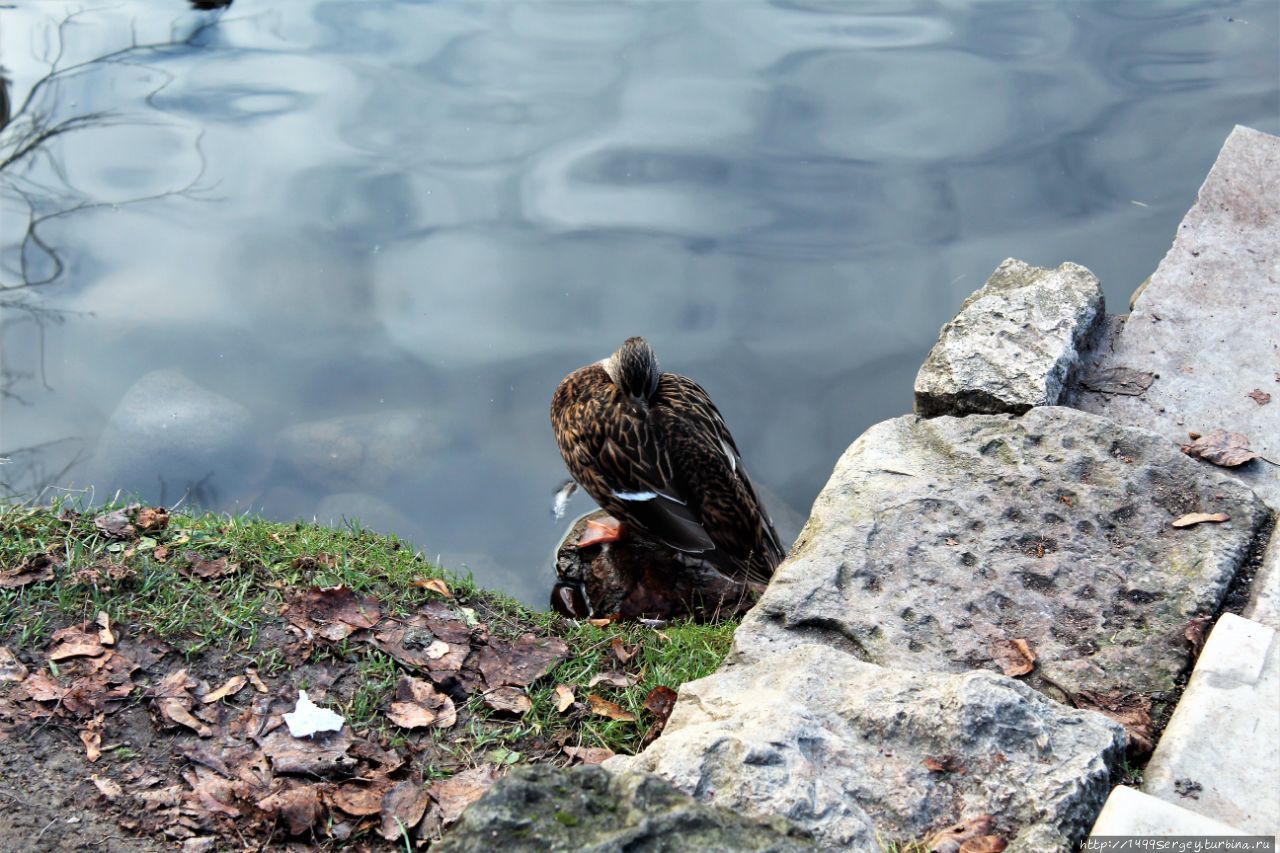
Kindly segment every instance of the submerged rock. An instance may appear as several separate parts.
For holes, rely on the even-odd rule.
[[[1016,259],[1007,259],[996,269],[986,283],[965,301],[956,317],[945,325],[915,380],[915,410],[926,417],[975,413],[1022,413],[1034,406],[1058,405],[1071,374],[1105,315],[1103,295],[1097,278],[1087,268],[1068,262],[1052,270],[1032,266]]]
[[[1158,712],[1172,697],[1191,650],[1183,635],[1191,618],[1213,615],[1269,515],[1264,504],[1237,480],[1187,457],[1162,437],[1068,408],[1035,408],[1023,416],[903,417],[872,426],[841,458],[789,560],[780,567],[758,607],[747,617],[736,638],[739,649],[799,645],[821,637],[869,661],[894,668],[955,672],[975,668],[1013,671],[1025,642],[1034,659],[1026,663],[1028,683],[1065,702],[1076,702],[1084,691],[1146,697]],[[1228,521],[1175,528],[1171,523],[1190,512],[1224,513]]]
[[[880,852],[890,842],[920,841],[945,826],[990,813],[997,819],[994,833],[1012,841],[1011,850],[1069,850],[1086,833],[1109,790],[1111,773],[1123,753],[1123,729],[1098,715],[1064,708],[1009,678],[984,672],[944,675],[878,667],[830,646],[801,641],[784,650],[740,632],[736,644],[761,643],[746,662],[733,663],[709,677],[681,686],[680,698],[662,736],[638,757],[609,759],[606,768],[652,770],[710,803],[745,813],[783,815],[813,832],[821,848]]]
[[[96,488],[98,499],[108,499],[117,489],[156,502],[174,502],[187,494],[193,502],[205,506],[217,506],[224,495],[239,495],[262,476],[264,457],[256,443],[251,415],[245,406],[199,385],[178,369],[160,369],[145,374],[127,391],[108,420],[86,474],[87,482]]]
[[[278,451],[280,462],[299,478],[323,488],[341,492],[358,492],[376,490],[398,480],[424,465],[430,453],[442,446],[443,439],[431,416],[424,411],[400,410],[351,415],[294,425],[281,432]]]
[[[761,586],[728,577],[695,556],[680,553],[628,526],[621,540],[582,547],[576,545],[590,522],[609,517],[599,509],[575,520],[557,547],[555,557],[557,581],[552,593],[552,607],[564,615],[576,618],[617,614],[624,619],[646,618],[663,620],[687,616],[699,620],[741,616],[754,604],[761,591]]]
[[[514,769],[462,815],[461,821],[433,849],[445,853],[489,853],[493,851],[595,851],[599,853],[622,853],[628,851],[771,851],[775,853],[816,850],[806,832],[780,818],[755,818],[700,803],[654,775],[643,773],[611,774],[598,767],[586,766],[566,770],[543,765],[533,765]]]

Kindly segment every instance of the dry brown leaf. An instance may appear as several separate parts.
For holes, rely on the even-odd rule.
[[[1207,615],[1201,615],[1190,620],[1185,627],[1183,634],[1190,646],[1193,657],[1198,657],[1206,640],[1209,627],[1212,621],[1211,617]]]
[[[1247,396],[1255,401],[1260,406],[1267,405],[1271,400],[1271,395],[1268,393],[1260,389],[1255,389],[1245,396]]]
[[[931,772],[964,774],[967,772],[965,765],[961,761],[958,756],[948,754],[935,758],[926,757],[922,762],[923,766]]]
[[[500,687],[488,690],[483,694],[484,702],[488,707],[500,712],[521,716],[531,710],[532,703],[529,697],[522,688],[514,687]]]
[[[47,656],[50,661],[59,661],[76,657],[97,657],[104,654],[106,650],[98,639],[97,633],[90,634],[82,627],[70,626],[54,632],[51,637],[50,650]]]
[[[676,691],[668,687],[660,685],[652,689],[647,696],[644,703],[644,708],[654,714],[660,721],[665,722],[669,717],[675,705],[678,695]]]
[[[269,815],[278,815],[283,821],[290,835],[302,835],[308,832],[322,816],[319,786],[296,783],[291,786],[258,800],[256,806]]]
[[[603,617],[601,618],[594,618],[586,620],[588,624],[598,628],[603,628],[608,626],[616,620],[611,617]]]
[[[1142,694],[1124,693],[1118,690],[1110,691],[1095,691],[1083,690],[1070,697],[1076,707],[1100,712],[1123,725],[1129,738],[1128,750],[1131,755],[1140,756],[1150,752],[1154,746],[1153,723],[1150,716],[1151,698]]]
[[[26,679],[29,673],[28,669],[20,662],[8,647],[0,645],[0,682],[20,682]]]
[[[115,644],[116,638],[112,631],[109,614],[104,611],[99,611],[96,618],[95,623],[99,628],[98,633],[98,640],[104,646],[110,646]]]
[[[596,765],[616,755],[613,751],[604,747],[592,747],[564,746],[561,750],[574,762],[586,765]]]
[[[128,512],[136,507],[131,506],[100,515],[94,519],[95,528],[107,538],[116,539],[131,539],[136,537],[136,530],[129,520]]]
[[[152,555],[155,560],[162,563],[167,561],[169,554],[169,550],[167,546],[161,545],[155,548],[152,552]]]
[[[1219,427],[1203,435],[1191,433],[1192,443],[1180,446],[1183,453],[1223,467],[1236,467],[1259,457],[1259,454],[1249,449],[1249,438],[1242,433],[1232,432]]]
[[[49,580],[54,577],[54,569],[61,564],[52,554],[38,554],[25,559],[14,568],[0,570],[0,589],[20,588],[33,583]]]
[[[265,694],[269,692],[267,685],[263,682],[255,668],[246,668],[245,674],[249,682],[257,692]]]
[[[413,582],[414,586],[438,593],[446,598],[452,598],[452,594],[447,585],[442,579],[434,578],[415,578]]]
[[[439,728],[453,727],[457,720],[455,705],[449,696],[437,690],[430,682],[403,675],[397,683],[393,701],[387,715],[392,722],[402,727],[411,729],[432,726]]]
[[[243,675],[236,675],[227,680],[223,685],[211,691],[202,698],[201,702],[205,704],[210,704],[218,701],[228,696],[234,695],[246,686],[248,679]]]
[[[539,638],[530,633],[522,635],[515,643],[492,641],[477,653],[478,667],[488,687],[511,686],[526,687],[547,673],[554,666],[568,657],[568,645],[559,638]]]
[[[639,650],[638,646],[629,650],[624,646],[621,637],[614,637],[610,644],[610,648],[620,664],[625,665],[633,658]]]
[[[102,714],[97,714],[86,724],[85,728],[78,732],[79,737],[85,747],[87,760],[92,763],[97,761],[101,756],[102,731],[104,718]]]
[[[1024,639],[1015,639],[1011,640],[998,637],[994,637],[989,640],[989,649],[993,659],[1000,667],[1004,675],[1012,677],[1023,675],[1032,671],[1037,656]]]
[[[635,716],[618,705],[608,701],[596,694],[588,694],[587,700],[591,713],[614,720],[627,722],[636,720]]]
[[[437,781],[431,785],[429,792],[439,807],[443,824],[447,826],[457,821],[467,806],[482,796],[491,787],[498,777],[498,768],[494,765],[482,765],[461,772],[450,778]]]
[[[1202,523],[1219,523],[1229,521],[1229,516],[1224,513],[1198,513],[1188,513],[1171,522],[1171,526],[1175,528],[1183,528]]]
[[[339,586],[327,588],[311,588],[300,590],[290,597],[282,614],[292,624],[306,631],[311,631],[324,639],[335,642],[342,640],[359,630],[373,628],[381,619],[381,605],[375,596],[357,593],[349,587]]]
[[[616,671],[610,671],[608,672],[598,673],[589,680],[587,687],[591,688],[601,683],[605,683],[611,686],[622,689],[629,688],[638,682],[635,676]]]
[[[154,705],[161,718],[173,724],[183,726],[194,731],[201,737],[210,737],[213,731],[189,712],[195,702],[189,691],[197,684],[189,675],[187,669],[179,669],[166,676],[151,692]]]
[[[995,818],[989,814],[983,814],[956,824],[932,835],[926,842],[927,849],[932,853],[999,853],[1007,847],[1007,841],[997,836],[989,834],[996,824]]]
[[[33,672],[22,683],[22,687],[31,699],[38,702],[59,701],[66,695],[68,689],[55,682],[44,672]]]
[[[573,704],[575,700],[573,690],[568,685],[562,684],[557,684],[554,691],[556,698],[556,708],[559,713],[563,713],[569,709]]]
[[[379,834],[386,840],[400,839],[403,833],[412,830],[421,821],[429,802],[427,790],[421,782],[410,779],[395,783],[383,796],[381,804],[381,823]]]
[[[114,780],[100,776],[96,774],[91,774],[90,779],[102,796],[109,800],[116,800],[124,795],[123,788]]]
[[[156,531],[163,530],[169,524],[169,513],[164,507],[144,507],[138,510],[134,520],[135,526],[144,531]]]
[[[357,782],[349,782],[339,785],[331,794],[329,798],[332,805],[349,815],[363,817],[379,814],[382,809],[382,801],[391,785],[386,779],[370,785]]]
[[[226,556],[219,557],[211,560],[207,560],[192,551],[184,554],[190,564],[190,573],[203,579],[216,579],[233,573],[239,570],[239,564],[228,560]]]

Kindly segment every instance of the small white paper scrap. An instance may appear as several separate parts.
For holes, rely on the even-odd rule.
[[[341,730],[345,722],[344,718],[334,711],[315,705],[309,698],[305,690],[300,690],[298,700],[294,711],[284,714],[283,718],[292,736],[299,738],[309,736],[319,732]]]

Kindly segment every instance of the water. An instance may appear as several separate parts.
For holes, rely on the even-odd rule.
[[[552,388],[567,371],[606,355],[631,333],[648,336],[666,367],[698,378],[717,400],[784,527],[794,531],[842,450],[871,423],[909,411],[912,377],[941,325],[1005,256],[1050,265],[1073,259],[1098,273],[1114,311],[1159,262],[1221,143],[1235,123],[1280,132],[1280,4],[1257,2],[764,2],[760,0],[370,3],[365,0],[237,1],[223,12],[190,10],[174,0],[66,4],[49,0],[0,9],[0,48],[11,112],[29,106],[4,132],[0,161],[16,152],[25,118],[83,121],[0,171],[0,259],[4,284],[0,475],[7,492],[92,485],[99,500],[119,488],[285,519],[357,513],[490,584],[541,605],[550,581],[546,558],[561,530],[548,509],[563,472],[546,417]],[[105,427],[130,387],[155,369],[175,369],[134,392],[156,435],[141,447]],[[187,401],[191,382],[235,403]]]

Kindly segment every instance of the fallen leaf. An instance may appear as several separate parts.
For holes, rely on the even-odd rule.
[[[104,611],[99,611],[96,618],[95,623],[99,626],[98,635],[99,642],[104,646],[110,646],[115,644],[116,640],[115,636],[111,629],[110,618],[108,614]]]
[[[596,694],[588,694],[587,700],[591,713],[614,720],[627,722],[636,720],[635,716],[618,705],[608,701]]]
[[[369,594],[361,595],[345,585],[326,588],[311,588],[300,590],[289,598],[283,614],[290,623],[306,631],[310,631],[327,640],[335,642],[342,640],[359,630],[373,628],[381,620],[381,605],[377,598]]]
[[[606,683],[611,686],[623,689],[628,688],[637,683],[637,679],[633,676],[617,671],[609,671],[594,675],[589,681],[587,687],[590,688],[602,683]]]
[[[167,546],[161,545],[154,550],[152,556],[159,562],[166,562],[169,554],[169,550]]]
[[[8,647],[0,645],[0,682],[21,682],[28,677],[29,671],[16,657]],[[569,698],[572,700],[572,693]]]
[[[1259,389],[1255,389],[1245,396],[1247,396],[1255,401],[1260,406],[1268,404],[1271,400],[1271,396],[1270,394]]]
[[[597,765],[616,755],[612,750],[604,747],[591,747],[565,746],[561,749],[572,760],[584,765]]]
[[[623,643],[621,637],[614,637],[610,644],[610,648],[620,664],[625,665],[635,656],[638,651],[638,647],[628,650]]]
[[[654,714],[660,721],[665,722],[669,717],[679,696],[676,691],[668,687],[659,685],[653,688],[646,697],[644,704],[644,708]]]
[[[951,826],[930,836],[926,844],[929,853],[999,853],[1007,847],[1007,841],[997,836],[989,834],[996,824],[995,818],[989,814],[984,814]]]
[[[311,785],[296,784],[258,800],[256,806],[269,815],[277,815],[282,818],[289,833],[296,836],[306,834],[320,818],[322,813],[319,788]]]
[[[96,633],[90,634],[78,627],[67,627],[54,632],[51,638],[50,650],[47,656],[48,660],[55,662],[77,657],[96,657],[104,654],[106,650],[97,637]]]
[[[55,682],[44,672],[33,672],[20,684],[31,699],[38,702],[59,701],[65,696],[67,689]]]
[[[0,570],[0,589],[20,588],[35,583],[52,579],[54,575],[54,569],[60,564],[55,556],[48,554],[38,554],[27,558],[12,569]]]
[[[1154,381],[1156,377],[1153,373],[1126,367],[1114,367],[1095,370],[1079,379],[1079,383],[1082,387],[1098,393],[1137,396],[1142,394]]]
[[[447,728],[455,724],[457,719],[455,705],[449,696],[439,691],[428,681],[403,675],[397,683],[393,701],[387,714],[388,718],[397,725],[409,729],[426,727]]]
[[[204,704],[210,704],[218,701],[228,696],[236,694],[249,682],[245,675],[236,675],[227,680],[224,684],[206,694],[200,701]]]
[[[556,709],[559,713],[563,713],[569,709],[573,704],[575,699],[573,691],[568,685],[562,684],[557,684],[554,691],[556,698]]]
[[[989,639],[989,649],[993,659],[1000,667],[1004,675],[1012,677],[1023,675],[1032,671],[1036,656],[1026,641],[1022,639],[1007,639],[996,637]]]
[[[935,759],[927,757],[922,761],[923,766],[931,772],[966,774],[966,767],[956,755],[944,755]]]
[[[1188,513],[1171,522],[1171,526],[1175,528],[1183,528],[1202,523],[1219,523],[1229,521],[1229,516],[1224,513]]]
[[[213,579],[220,578],[238,571],[240,567],[238,563],[232,562],[225,556],[210,560],[207,560],[192,551],[184,554],[190,565],[190,573],[203,579]]]
[[[1181,446],[1182,452],[1195,458],[1199,458],[1216,465],[1224,467],[1236,467],[1259,457],[1259,454],[1249,449],[1249,438],[1242,433],[1232,432],[1219,427],[1203,435],[1191,433],[1192,443]]]
[[[1185,627],[1183,634],[1190,646],[1193,657],[1198,657],[1206,640],[1209,627],[1213,619],[1207,615],[1202,615],[1192,618]]]
[[[413,780],[403,780],[393,785],[383,796],[380,809],[381,817],[380,835],[388,841],[402,839],[404,833],[416,827],[425,813],[428,803],[427,790],[421,782]]]
[[[512,750],[506,747],[499,746],[485,753],[485,758],[489,761],[499,766],[508,766],[516,764],[521,760],[522,756],[520,752]]]
[[[452,598],[452,594],[444,580],[436,578],[415,578],[413,582],[414,586],[435,592],[447,598]]]
[[[586,620],[588,624],[598,628],[603,628],[608,626],[615,621],[613,617],[603,617],[601,618],[593,618]]]
[[[300,690],[294,711],[281,715],[291,734],[294,738],[308,737],[321,732],[340,731],[346,722],[343,717],[332,710],[320,707],[310,700],[306,690]]]
[[[526,687],[547,673],[555,665],[568,657],[568,645],[560,638],[539,638],[531,634],[524,634],[514,644],[503,641],[492,641],[478,652],[478,668],[490,688],[504,686]]]
[[[120,784],[110,778],[106,778],[95,774],[91,774],[90,779],[102,796],[109,800],[114,800],[124,796],[124,791]]]
[[[249,682],[257,692],[264,694],[268,692],[268,687],[261,679],[256,669],[252,668],[246,668],[245,674]]]
[[[133,539],[136,535],[136,530],[129,520],[128,511],[134,507],[127,507],[100,515],[94,519],[95,528],[106,537],[113,539]]]
[[[484,702],[488,707],[497,711],[518,716],[522,716],[532,708],[532,702],[522,688],[514,687],[499,687],[490,689],[483,694]]]
[[[483,765],[461,772],[447,779],[437,781],[432,784],[429,790],[430,795],[440,808],[442,823],[447,826],[457,821],[467,806],[482,796],[491,787],[498,777],[498,769],[493,765]]]
[[[160,507],[142,507],[137,513],[134,522],[138,528],[144,531],[158,531],[168,526],[169,516],[167,509]]]
[[[381,812],[383,798],[391,786],[385,781],[369,785],[358,782],[348,782],[340,785],[329,795],[330,803],[347,814],[359,817],[370,816]]]
[[[87,760],[92,763],[97,761],[101,756],[102,731],[104,718],[102,713],[94,716],[78,734],[80,739],[85,747]]]
[[[1120,691],[1098,691],[1082,690],[1070,697],[1076,707],[1100,712],[1123,725],[1129,738],[1128,752],[1132,755],[1139,756],[1150,752],[1154,748],[1153,725],[1150,715],[1151,698],[1141,694],[1127,694]]]

